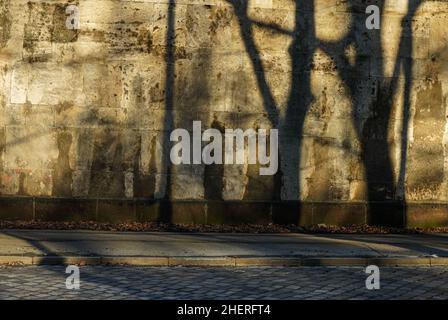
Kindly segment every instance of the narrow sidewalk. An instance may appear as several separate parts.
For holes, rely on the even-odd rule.
[[[377,265],[422,265],[426,266],[441,265],[448,265],[448,234],[414,235],[340,235],[290,234],[229,234],[209,233],[205,234],[183,233],[140,233],[118,232],[24,230],[0,230],[0,265],[76,264],[94,264],[168,266],[288,266]]]

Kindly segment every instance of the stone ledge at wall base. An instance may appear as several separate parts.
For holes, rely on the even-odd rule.
[[[337,266],[359,266],[374,265],[382,267],[390,266],[418,266],[433,267],[448,266],[448,259],[444,258],[422,257],[379,257],[375,258],[343,257],[317,257],[311,258],[267,256],[251,257],[163,257],[129,256],[47,256],[19,256],[7,255],[5,256],[0,256],[0,265],[13,266],[40,265],[77,265],[81,266],[92,265],[143,266],[162,267],[176,266],[193,267],[237,267],[260,266],[308,267]]]
[[[18,220],[29,221],[33,220],[66,222],[71,221],[94,221],[110,223],[139,222],[163,222],[177,224],[199,224],[222,225],[253,224],[266,225],[272,223],[282,225],[293,225],[306,226],[320,224],[339,226],[358,225],[366,224],[393,227],[448,227],[448,203],[442,202],[410,202],[406,203],[393,201],[377,202],[310,202],[288,201],[281,202],[241,201],[173,201],[142,199],[113,199],[28,197],[16,196],[12,197],[2,196],[0,200],[0,220]]]

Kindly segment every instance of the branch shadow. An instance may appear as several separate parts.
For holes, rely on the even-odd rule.
[[[262,23],[249,19],[247,1],[228,0],[238,18],[246,52],[250,58],[263,100],[265,110],[273,127],[278,128],[280,132],[280,168],[273,198],[281,200],[283,196],[295,198],[301,195],[300,180],[300,167],[305,118],[314,98],[312,92],[310,74],[316,49],[322,49],[336,64],[337,73],[347,88],[352,105],[352,119],[360,144],[360,159],[364,165],[366,184],[366,198],[369,209],[369,224],[403,227],[406,207],[405,191],[399,189],[404,189],[406,172],[410,99],[413,82],[413,63],[412,58],[413,41],[412,20],[422,1],[418,0],[410,0],[407,13],[402,20],[402,31],[399,41],[399,48],[391,80],[384,80],[385,58],[383,52],[381,29],[366,30],[366,14],[359,14],[353,9],[361,4],[356,0],[351,0],[347,2],[352,12],[352,23],[346,36],[336,42],[320,40],[316,37],[314,16],[315,12],[313,0],[296,0],[296,23],[294,31],[290,33],[274,25]],[[289,52],[291,59],[291,87],[285,116],[281,118],[260,58],[260,52],[255,43],[252,29],[254,25],[271,29],[276,32],[291,35],[293,39]],[[397,179],[395,176],[388,137],[393,103],[392,98],[397,91],[398,78],[403,69],[405,80],[402,122],[400,160]],[[363,97],[364,91],[359,86],[359,80],[372,81],[376,87],[374,99],[369,104],[367,117]],[[385,211],[383,206],[374,205],[382,201],[393,202],[395,206],[400,208],[398,217]],[[354,65],[350,62],[345,53],[350,46],[357,48]],[[377,1],[382,22],[385,14],[385,1]]]

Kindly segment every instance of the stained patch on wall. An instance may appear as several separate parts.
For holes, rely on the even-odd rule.
[[[72,135],[68,132],[59,132],[57,138],[57,145],[59,152],[57,160],[55,166],[53,176],[53,185],[52,196],[72,196],[72,170],[70,166],[69,156],[72,143]]]
[[[0,3],[0,48],[1,48],[5,47],[7,43],[11,36],[11,24],[12,24],[11,20],[9,7],[10,5],[10,0],[1,0]]]
[[[76,42],[79,34],[79,30],[71,30],[66,27],[66,23],[68,15],[66,13],[66,9],[69,4],[56,4],[53,14],[52,38],[52,42],[63,43]],[[77,3],[73,3],[74,5],[78,5]]]

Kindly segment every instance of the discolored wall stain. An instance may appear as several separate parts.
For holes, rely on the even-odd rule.
[[[204,171],[204,198],[208,200],[222,200],[222,194],[224,187],[224,164],[213,164],[205,166]],[[211,128],[216,129],[224,135],[225,129],[224,125],[215,119],[211,124]],[[222,143],[222,150],[225,150],[225,145],[223,140]]]
[[[68,15],[66,13],[66,9],[67,5],[63,4],[56,4],[54,8],[52,26],[51,41],[57,43],[65,43],[76,42],[78,38],[80,31],[78,30],[71,30],[66,27],[66,23]],[[79,6],[79,3],[75,2],[70,4]]]
[[[277,184],[278,174],[270,176],[269,175],[263,176],[259,174],[261,166],[260,164],[248,164],[246,174],[246,183],[244,191],[243,200],[256,200],[260,201],[265,199],[274,200],[278,200],[278,194]],[[270,150],[270,145],[271,139],[268,133],[266,140],[267,143],[266,150]],[[247,149],[248,142],[246,139],[245,143]],[[256,127],[253,129],[256,131],[260,128]],[[258,152],[258,145],[257,147],[257,154]]]
[[[92,160],[92,164],[90,170],[89,196],[96,197],[112,197],[125,198],[125,174],[123,170],[123,150],[122,133],[118,130],[106,128],[107,129],[100,129],[95,131],[94,144]]]
[[[1,0],[0,3],[0,49],[6,46],[7,43],[11,36],[11,23],[12,25],[11,19],[9,5],[10,7],[10,0]]]
[[[17,194],[22,196],[29,195],[26,188],[27,176],[28,175],[24,172],[19,172],[19,185]]]
[[[4,160],[4,154],[6,150],[6,141],[5,128],[1,128],[0,131],[0,178],[1,176],[0,185],[0,194],[4,192],[2,192],[4,189],[4,184],[3,180],[5,177],[8,181],[9,179],[9,177],[4,175],[4,163],[3,158]]]
[[[71,133],[64,131],[58,133],[57,140],[57,146],[59,153],[54,167],[53,178],[53,184],[52,195],[55,196],[67,196],[67,197],[72,195],[72,170],[70,167],[70,161],[69,157],[73,139]]]
[[[134,197],[141,198],[148,198],[152,199],[155,198],[156,186],[156,179],[157,171],[156,160],[158,155],[156,150],[157,146],[156,136],[153,136],[151,140],[150,146],[150,155],[151,159],[149,163],[149,169],[147,172],[143,172],[140,167],[141,149],[134,154],[134,180],[133,185],[134,193]]]
[[[151,136],[149,146],[149,152],[144,154],[149,154],[150,158],[149,164],[149,168],[142,168],[142,135],[140,131],[131,132],[132,140],[127,147],[128,151],[127,153],[128,171],[133,176],[132,187],[133,197],[142,198],[154,198],[156,190],[157,158],[157,143],[156,134]],[[137,123],[141,117],[143,112],[148,112],[145,110],[146,104],[146,90],[149,90],[149,99],[151,100],[154,95],[154,91],[145,87],[144,80],[139,74],[132,81],[130,90],[131,92],[133,103],[131,107],[128,111],[128,124]]]

